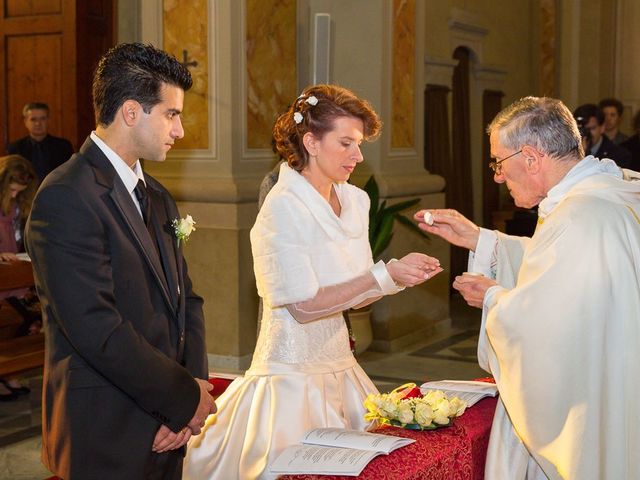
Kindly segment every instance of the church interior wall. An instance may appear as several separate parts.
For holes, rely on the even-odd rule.
[[[640,93],[636,74],[640,69],[640,41],[634,19],[640,20],[640,8],[634,0],[514,0],[506,3],[489,0],[414,0],[416,46],[412,96],[415,137],[405,149],[392,146],[392,109],[393,54],[393,15],[401,11],[406,2],[390,0],[290,0],[283,2],[240,0],[212,0],[195,3],[205,5],[206,54],[197,61],[205,62],[209,70],[206,98],[209,142],[205,148],[177,149],[164,165],[149,165],[150,171],[169,187],[178,200],[181,212],[195,215],[198,230],[185,248],[196,290],[206,298],[207,343],[213,367],[247,368],[255,341],[257,304],[248,234],[256,214],[257,187],[263,175],[273,166],[275,159],[262,137],[256,137],[249,116],[269,103],[248,94],[250,79],[261,79],[262,92],[278,90],[277,102],[285,102],[313,79],[313,14],[326,12],[331,16],[330,81],[342,84],[370,100],[385,122],[383,138],[363,148],[367,162],[360,167],[354,183],[362,185],[370,174],[376,173],[384,197],[395,200],[419,196],[422,206],[444,207],[443,179],[423,170],[423,94],[426,83],[450,84],[454,49],[460,45],[470,49],[473,67],[470,79],[474,218],[479,218],[481,197],[479,177],[487,162],[482,156],[481,96],[485,88],[504,92],[503,106],[524,95],[539,95],[548,88],[571,107],[609,95],[618,95],[627,108],[627,122],[640,105]],[[374,312],[374,349],[391,350],[401,348],[416,332],[426,335],[448,318],[449,277],[441,276],[423,288],[381,301]],[[156,0],[119,1],[117,33],[120,41],[144,40],[162,46],[165,35],[188,30],[191,25],[179,23],[163,24],[163,16],[175,2]],[[296,46],[296,59],[278,64],[278,58],[251,63],[247,55],[247,19],[254,9],[276,8],[275,2],[286,4],[296,12],[280,21],[275,50]],[[449,248],[438,240],[426,245],[400,227],[387,255],[396,256],[409,249],[425,249],[448,265]],[[554,9],[557,38],[543,46],[541,7]],[[284,88],[278,78],[294,72],[295,81]],[[540,73],[553,66],[550,86]],[[267,111],[260,128],[270,123]],[[175,41],[176,48],[184,43],[179,36]]]

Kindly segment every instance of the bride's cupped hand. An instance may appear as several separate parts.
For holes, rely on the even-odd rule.
[[[442,271],[439,260],[422,253],[412,252],[397,261],[392,261],[387,264],[387,269],[396,284],[406,287],[410,287],[418,285],[431,278]]]

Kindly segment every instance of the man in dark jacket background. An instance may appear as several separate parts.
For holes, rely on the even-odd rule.
[[[41,181],[53,170],[70,158],[73,153],[73,146],[67,139],[48,135],[49,107],[46,103],[34,102],[25,104],[23,111],[23,119],[29,135],[10,144],[7,149],[8,154],[18,154],[31,161],[38,176]]]
[[[630,168],[632,161],[630,152],[625,148],[615,145],[605,134],[604,115],[601,109],[595,104],[585,104],[577,107],[573,114],[580,127],[581,133],[583,140],[586,155],[592,155],[598,159],[608,158],[615,161],[618,166],[624,168]]]

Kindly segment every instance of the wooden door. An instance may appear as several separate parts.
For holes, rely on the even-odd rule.
[[[113,43],[114,0],[0,0],[0,126],[0,139],[3,152],[8,143],[28,134],[22,122],[22,109],[25,103],[36,101],[48,103],[50,109],[49,133],[67,138],[77,147],[94,126],[91,99],[91,78],[97,60]]]

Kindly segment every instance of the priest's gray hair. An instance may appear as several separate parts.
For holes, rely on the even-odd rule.
[[[487,134],[497,133],[501,144],[510,149],[517,150],[526,145],[532,146],[553,158],[561,158],[575,152],[580,158],[584,157],[584,150],[582,146],[580,134],[575,120],[569,109],[559,100],[546,97],[534,97],[530,96],[519,99],[501,111],[497,115],[487,128]]]

